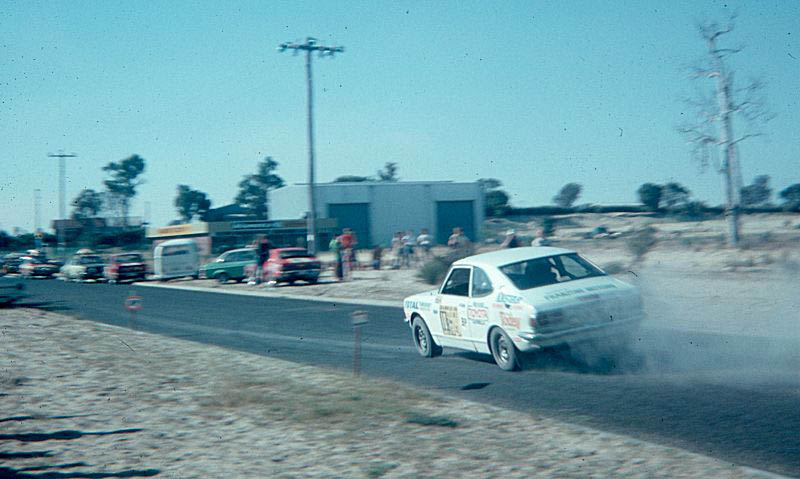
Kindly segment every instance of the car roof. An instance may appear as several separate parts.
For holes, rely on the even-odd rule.
[[[235,252],[241,252],[245,251],[247,252],[251,252],[256,251],[252,248],[238,248],[236,249],[228,250],[222,253],[223,254],[227,254]]]
[[[527,260],[556,255],[574,253],[575,251],[563,248],[549,247],[521,247],[513,248],[501,249],[471,256],[461,259],[453,263],[454,265],[467,265],[490,266],[497,267]]]

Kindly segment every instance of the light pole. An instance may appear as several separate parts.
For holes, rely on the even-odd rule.
[[[309,150],[309,186],[308,191],[309,211],[307,221],[307,248],[310,253],[315,254],[317,249],[316,232],[316,215],[314,161],[313,126],[313,99],[312,76],[312,52],[318,52],[320,57],[328,56],[332,56],[336,53],[340,53],[344,51],[344,47],[330,47],[317,44],[317,39],[308,36],[304,44],[292,43],[283,43],[279,45],[278,50],[283,52],[289,49],[296,53],[301,50],[306,51],[306,61],[308,96],[308,128]]]
[[[65,207],[65,159],[78,157],[76,154],[64,154],[62,151],[57,154],[48,154],[48,158],[59,158],[59,219],[64,221],[66,216]],[[59,254],[63,254],[63,249],[65,244],[64,231],[64,225],[62,221],[61,228],[57,228]]]

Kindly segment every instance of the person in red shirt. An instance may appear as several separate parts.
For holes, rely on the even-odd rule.
[[[342,235],[339,236],[339,243],[341,244],[343,264],[343,275],[344,279],[349,279],[351,270],[352,270],[354,257],[354,249],[357,244],[357,238],[350,228],[344,228]]]

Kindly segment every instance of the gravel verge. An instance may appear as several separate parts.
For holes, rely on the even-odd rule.
[[[488,478],[561,477],[777,477],[692,453],[535,416],[415,390],[402,385],[240,352],[103,325],[35,309],[0,310],[0,334],[3,351],[0,372],[0,477],[19,478],[105,477],[228,478],[360,477],[369,478],[474,477]]]

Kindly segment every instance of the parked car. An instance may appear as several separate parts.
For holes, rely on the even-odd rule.
[[[4,277],[0,277],[0,306],[7,306],[25,297],[25,286],[21,280],[15,278],[3,276]]]
[[[226,251],[214,260],[201,266],[200,270],[201,276],[210,279],[215,279],[221,283],[225,283],[230,280],[241,281],[247,278],[248,274],[247,267],[255,265],[257,258],[255,250],[251,248],[243,248]]]
[[[302,280],[313,284],[317,282],[321,272],[321,262],[312,254],[303,248],[291,247],[293,248],[278,248],[270,250],[270,255],[265,265],[264,272],[264,280],[269,281],[275,281],[276,283],[285,282],[291,284],[298,280]]]
[[[174,278],[187,277],[191,277],[197,279],[199,276],[199,258],[198,247],[194,240],[188,239],[165,240],[154,248],[153,259],[154,278],[163,281]]]
[[[34,256],[26,256],[22,258],[22,262],[19,266],[19,273],[24,278],[51,278],[59,272],[59,268],[53,264],[43,255],[38,255]]]
[[[70,258],[61,269],[61,275],[62,279],[70,281],[99,280],[104,280],[104,262],[101,256],[89,253],[83,253],[79,251],[79,253]]]
[[[145,261],[141,254],[137,253],[119,253],[110,255],[107,260],[104,270],[104,276],[109,283],[114,283],[126,281],[136,281],[146,279],[147,269]]]
[[[441,354],[443,346],[490,354],[503,370],[517,370],[519,354],[562,344],[575,345],[588,342],[599,345],[597,351],[614,355],[623,351],[644,316],[641,298],[637,288],[610,276],[574,251],[550,247],[524,247],[502,250],[471,256],[453,263],[440,289],[411,296],[404,300],[404,318],[411,328],[413,341],[421,356],[430,357]]]
[[[10,274],[19,273],[19,267],[22,261],[22,259],[25,255],[21,253],[9,253],[4,256],[2,260],[2,272],[5,274]]]

